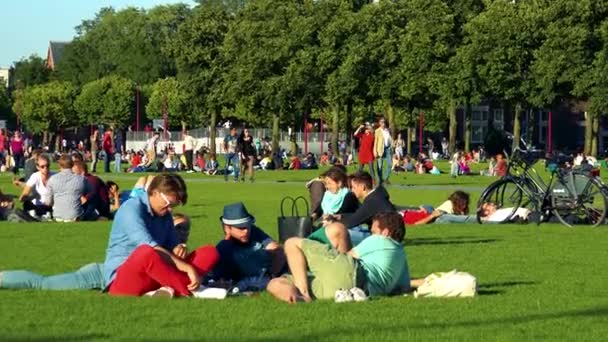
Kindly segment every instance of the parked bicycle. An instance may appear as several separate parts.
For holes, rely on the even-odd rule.
[[[603,182],[589,173],[562,167],[569,160],[565,158],[548,159],[546,163],[551,175],[549,181],[545,182],[541,176],[533,166],[544,156],[542,150],[529,149],[523,140],[521,146],[514,149],[509,159],[507,173],[504,177],[488,186],[482,194],[477,206],[477,219],[480,224],[486,220],[488,204],[502,211],[500,220],[492,222],[511,222],[516,221],[523,211],[536,215],[535,219],[538,223],[547,221],[552,214],[563,224],[570,227],[574,224],[586,224],[596,226],[605,223],[608,206],[607,194]]]

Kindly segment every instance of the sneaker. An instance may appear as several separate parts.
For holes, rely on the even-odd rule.
[[[168,287],[165,286],[153,291],[148,292],[143,295],[146,296],[155,297],[168,298],[173,298],[174,294],[174,290],[172,288]]]
[[[210,287],[200,286],[197,290],[191,291],[192,295],[194,298],[205,299],[225,299],[228,293],[228,290],[221,288],[214,288]]]
[[[188,171],[185,172],[189,174],[196,172],[192,170],[188,170]]]
[[[367,301],[368,299],[368,297],[363,290],[357,287],[355,287],[350,290],[350,294],[352,295],[354,301],[357,302]]]
[[[353,296],[349,290],[340,289],[336,291],[335,296],[335,302],[338,303],[350,302],[354,301],[354,300]]]

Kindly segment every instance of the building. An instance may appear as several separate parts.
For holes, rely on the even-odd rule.
[[[47,68],[51,70],[55,70],[56,66],[62,58],[64,48],[70,42],[58,42],[50,41],[48,50],[47,55]]]
[[[0,68],[0,84],[2,84],[7,90],[11,84],[10,81],[11,81],[10,77],[11,73],[11,70],[8,68]]]

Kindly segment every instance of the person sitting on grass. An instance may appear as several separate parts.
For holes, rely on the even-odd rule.
[[[186,247],[178,242],[171,213],[174,207],[187,202],[187,189],[184,180],[177,174],[162,174],[154,177],[148,188],[147,193],[126,202],[117,212],[111,229],[104,267],[105,290],[112,295],[140,296],[151,291],[160,291],[179,296],[188,296],[199,288],[202,278],[213,269],[219,258],[216,248],[212,246],[204,246],[189,254]]]
[[[220,257],[219,261],[212,273],[212,279],[233,283],[242,290],[251,287],[263,290],[270,278],[281,274],[285,264],[285,257],[282,247],[261,229],[255,225],[255,218],[247,210],[243,203],[240,202],[224,206],[223,213],[220,219],[224,232],[224,239],[218,243],[216,247]]]
[[[37,219],[46,215],[50,218],[50,213],[52,212],[52,208],[46,204],[48,202],[49,192],[47,185],[50,178],[53,174],[50,170],[50,158],[46,155],[42,154],[37,157],[36,166],[38,171],[31,175],[25,184],[21,194],[19,197],[19,201],[23,203],[23,207],[24,211],[29,213],[29,215]]]
[[[312,219],[315,220],[318,218],[326,219],[329,215],[344,214],[349,214],[353,213],[358,209],[359,205],[357,197],[349,190],[347,176],[342,167],[334,166],[321,175],[326,189],[322,196],[321,203],[311,215]]]
[[[110,209],[108,189],[102,179],[89,173],[88,172],[87,164],[82,161],[73,161],[73,172],[77,175],[83,176],[87,181],[91,189],[84,197],[83,201],[83,205],[85,208],[85,217],[93,217],[95,216],[104,217],[108,219],[113,218],[110,214]]]
[[[3,191],[0,191],[0,220],[7,220],[10,212],[14,207],[14,202],[12,196],[6,195],[1,192]]]
[[[211,153],[208,160],[206,161],[205,168],[207,174],[210,175],[216,175],[218,171],[219,167],[219,164],[216,158],[216,157],[215,153]]]
[[[48,196],[46,205],[52,206],[53,210],[53,217],[56,221],[63,222],[72,222],[80,220],[85,221],[97,219],[97,215],[85,211],[84,204],[86,203],[85,196],[91,192],[92,188],[84,177],[76,174],[72,171],[73,161],[69,155],[63,154],[59,160],[60,172],[52,176],[47,183],[48,192]]]
[[[13,184],[18,187],[22,187],[26,185],[27,181],[29,180],[32,175],[38,171],[37,164],[38,157],[42,154],[42,150],[38,149],[34,149],[31,154],[29,158],[25,161],[24,166],[24,177],[20,178],[16,178],[13,180]]]
[[[373,216],[378,212],[389,211],[395,211],[394,205],[390,202],[390,198],[388,193],[383,186],[373,188],[371,175],[366,172],[358,172],[351,178],[351,190],[355,195],[362,202],[360,206],[353,214],[347,215],[334,215],[327,217],[323,223],[324,227],[317,230],[307,238],[331,245],[339,251],[343,253],[347,252],[350,245],[346,246],[342,242],[346,238],[342,235],[345,233],[350,237],[350,241],[354,246],[358,245],[361,241],[370,235],[370,230],[362,225],[371,226]]]
[[[98,289],[100,290],[105,288],[105,282],[103,274],[103,263],[91,263],[80,267],[77,271],[67,273],[45,276],[26,270],[9,270],[0,272],[0,289],[12,289],[55,290],[89,290]],[[173,220],[175,231],[179,243],[185,245],[189,237],[190,229],[190,221],[189,217],[183,214],[173,214]]]
[[[109,200],[109,205],[110,215],[113,217],[116,212],[120,206],[120,190],[119,185],[112,181],[107,181],[106,184]]]
[[[381,296],[410,291],[410,277],[406,254],[401,243],[405,235],[405,229],[401,216],[395,212],[380,212],[373,217],[371,228],[372,235],[363,240],[357,247],[341,252],[319,242],[301,238],[289,238],[284,246],[291,275],[273,279],[268,285],[267,289],[269,293],[278,299],[290,303],[301,301],[309,302],[315,299],[329,299],[334,298],[338,301],[346,301],[354,295],[356,300],[366,299],[366,295]],[[342,242],[350,247],[350,240],[345,238]],[[345,230],[341,236],[348,237]]]

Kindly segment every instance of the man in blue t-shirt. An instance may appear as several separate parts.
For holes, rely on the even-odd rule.
[[[239,160],[238,141],[237,130],[233,126],[230,130],[230,134],[225,137],[224,140],[225,165],[224,176],[225,181],[228,181],[229,167],[231,164],[234,172],[234,181],[237,182],[238,180],[240,168]]]
[[[249,214],[243,203],[240,202],[224,206],[223,215],[220,219],[226,237],[216,247],[220,256],[220,260],[213,271],[213,278],[217,280],[231,281],[237,283],[246,280],[242,284],[255,280],[258,286],[252,286],[263,290],[271,276],[279,275],[285,266],[285,259],[282,247],[263,231],[255,225],[255,218]],[[242,286],[246,288],[250,286]]]
[[[273,279],[268,285],[267,289],[272,295],[281,300],[292,303],[299,301],[310,301],[314,298],[321,299],[329,299],[334,297],[338,291],[346,290],[355,293],[358,288],[371,296],[386,295],[407,292],[410,288],[410,278],[406,255],[401,243],[405,234],[405,229],[402,217],[397,212],[383,212],[373,216],[371,229],[372,235],[364,240],[356,247],[346,253],[341,253],[329,246],[320,242],[301,238],[290,238],[285,245],[285,251],[292,276]]]

